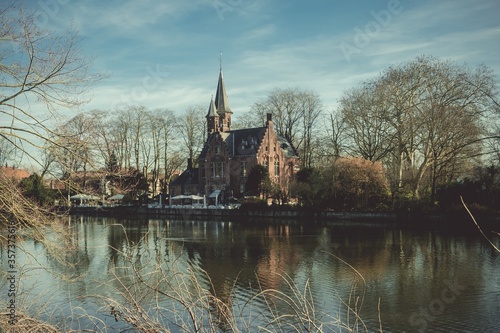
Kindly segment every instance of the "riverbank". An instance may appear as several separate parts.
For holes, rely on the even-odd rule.
[[[429,228],[427,227],[464,228],[476,227],[466,210],[460,211],[432,213],[426,212],[349,212],[321,211],[301,209],[261,209],[257,210],[239,209],[182,208],[133,206],[95,207],[84,207],[76,206],[71,208],[70,213],[76,215],[101,216],[127,218],[164,218],[176,220],[188,220],[257,222],[262,220],[280,222],[315,223],[344,222],[356,222],[371,223],[392,226],[407,226]],[[490,229],[500,231],[500,215],[494,214],[478,214],[474,216],[483,227]]]

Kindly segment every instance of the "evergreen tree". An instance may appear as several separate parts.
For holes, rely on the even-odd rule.
[[[52,193],[48,189],[44,187],[42,179],[39,175],[35,173],[30,176],[30,177],[23,179],[20,183],[21,190],[24,196],[33,200],[41,205],[45,205],[50,203],[54,200]]]
[[[255,165],[250,171],[245,185],[246,191],[248,195],[259,196],[259,195],[267,192],[269,186],[269,182],[268,171],[266,167],[261,165]]]

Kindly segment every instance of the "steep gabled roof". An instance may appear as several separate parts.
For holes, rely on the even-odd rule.
[[[262,143],[267,127],[259,127],[255,128],[251,128],[234,130],[227,132],[216,132],[211,134],[208,138],[199,156],[200,160],[206,157],[210,143],[216,136],[220,136],[231,156],[236,156],[253,155],[257,153]],[[288,140],[283,137],[278,136],[278,141],[281,148],[285,153],[285,158],[298,157],[298,155],[294,147]]]
[[[251,128],[245,129],[233,130],[227,133],[228,135],[225,141],[227,148],[233,156],[249,155],[256,154],[261,144],[266,131],[266,127],[260,127],[256,128]]]
[[[203,159],[206,157],[210,143],[213,140],[214,136],[219,134],[219,132],[214,132],[209,135],[200,153],[198,159]]]
[[[26,178],[30,177],[30,173],[23,169],[19,169],[11,167],[6,166],[2,166],[1,168],[0,166],[0,171],[6,178],[15,180],[19,181]]]
[[[232,113],[229,106],[228,98],[226,92],[225,85],[223,77],[222,68],[221,68],[218,82],[215,100],[215,106],[217,110],[218,113]]]
[[[198,168],[188,168],[178,177],[171,182],[170,185],[176,186],[187,185],[194,185],[199,184],[199,175]]]

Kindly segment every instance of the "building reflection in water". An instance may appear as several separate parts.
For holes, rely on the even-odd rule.
[[[88,300],[87,295],[97,293],[111,297],[118,291],[137,282],[129,275],[134,271],[160,280],[170,276],[173,262],[181,272],[195,271],[197,283],[231,309],[239,309],[262,288],[286,291],[290,283],[302,291],[307,284],[318,310],[336,317],[343,313],[339,310],[352,293],[354,286],[356,296],[365,296],[361,316],[378,328],[378,303],[380,299],[384,331],[410,330],[408,319],[413,311],[426,306],[440,294],[447,281],[457,281],[466,286],[463,301],[448,305],[436,324],[445,326],[457,318],[464,318],[462,328],[479,323],[486,328],[499,326],[491,317],[491,309],[498,309],[500,295],[498,255],[479,238],[468,235],[452,235],[441,232],[422,232],[381,227],[336,225],[332,226],[304,226],[289,224],[250,224],[223,222],[148,220],[130,220],[109,218],[73,217],[68,225],[71,231],[69,246],[76,250],[69,253],[74,266],[68,267],[59,264],[37,244],[25,244],[27,249],[39,254],[39,264],[50,268],[53,274],[38,274],[43,277],[43,287],[61,291],[73,305],[92,307],[88,311],[99,317],[102,304]],[[74,276],[73,281],[63,282],[53,277],[59,275]],[[157,282],[158,289],[172,286],[172,281]],[[222,318],[221,308],[213,307],[214,316]],[[265,307],[264,301],[256,299],[254,307]],[[364,286],[358,272],[366,282]],[[127,268],[130,263],[134,269]]]

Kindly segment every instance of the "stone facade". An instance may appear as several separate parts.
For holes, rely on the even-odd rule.
[[[298,170],[299,166],[299,160],[296,152],[290,142],[283,138],[278,136],[274,128],[271,114],[267,115],[266,125],[262,127],[231,130],[231,120],[232,112],[229,107],[223,76],[221,69],[217,86],[216,99],[211,100],[207,115],[207,140],[198,158],[198,194],[216,198],[222,203],[231,197],[241,198],[245,193],[245,185],[250,171],[255,165],[259,164],[267,167],[271,183],[286,193],[291,179]],[[182,184],[178,182],[174,184],[176,194],[179,194]],[[196,177],[190,177],[191,181]],[[189,172],[189,168],[184,172]],[[195,185],[191,182],[191,186]]]

